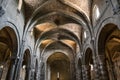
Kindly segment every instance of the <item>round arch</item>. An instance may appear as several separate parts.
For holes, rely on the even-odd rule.
[[[120,24],[117,24],[119,23],[115,20],[118,19],[118,16],[113,16],[115,17],[109,17],[105,19],[101,22],[98,24],[97,33],[96,33],[94,41],[95,41],[96,53],[97,56],[98,54],[98,43],[100,42],[98,42],[100,34],[104,27],[108,24],[112,24],[118,26],[116,27],[120,29]]]
[[[57,53],[54,53],[48,57],[47,62],[47,66],[48,70],[47,68],[48,72],[47,70],[48,78],[48,79],[52,80],[55,79],[60,80],[61,79],[66,80],[70,80],[71,78],[70,74],[71,76],[70,72],[71,74],[70,67],[70,61],[68,57],[66,57],[68,56],[63,53],[55,52]]]
[[[25,80],[29,80],[30,78],[30,72],[31,60],[31,56],[30,51],[31,50],[27,49],[24,51],[23,58],[20,69],[20,77],[18,78]]]
[[[48,36],[48,39],[50,35],[51,36],[55,34],[55,33],[58,34],[58,38],[57,36],[58,39],[62,39],[61,35],[62,36],[66,35],[68,35],[68,37],[66,36],[66,39],[67,38],[75,41],[80,45],[81,44],[80,41],[76,35],[72,32],[68,30],[61,28],[55,28],[51,30],[49,30],[47,31],[42,33],[40,37],[39,39],[38,37],[37,43],[38,43],[42,40],[47,38]],[[60,34],[61,36],[59,37]],[[64,36],[63,39],[64,38],[65,38]]]
[[[92,56],[92,49],[91,48],[87,48],[85,51],[85,53],[83,57],[83,64],[88,65],[89,63],[93,63],[91,62]]]
[[[65,4],[63,5],[71,8],[72,9],[73,9],[77,12],[75,13],[73,13],[69,11],[70,12],[65,11],[64,12],[62,8],[62,10],[58,10],[54,11],[56,10],[50,10],[49,8],[49,11],[42,11],[43,9],[43,7],[48,6],[48,4],[52,1],[50,1],[46,2],[46,3],[42,5],[37,9],[36,10],[31,17],[28,22],[26,26],[25,33],[25,35],[23,36],[25,36],[27,32],[33,28],[36,24],[42,23],[48,21],[48,18],[53,15],[59,15],[65,18],[70,18],[70,19],[66,21],[70,21],[71,18],[73,21],[71,21],[79,24],[85,27],[82,28],[86,28],[90,33],[91,35],[92,32],[90,28],[91,24],[90,26],[89,21],[88,19],[83,12],[79,11],[74,5],[74,9],[73,7],[72,5],[73,4],[69,4],[63,3],[65,2],[63,1],[57,1],[60,5],[62,3],[62,5]],[[58,2],[62,2],[60,3]],[[71,7],[69,6],[72,6],[72,7]],[[45,19],[46,17],[46,21]]]
[[[73,5],[72,4],[66,3],[64,1],[57,1],[57,3],[59,3],[64,6],[68,7],[76,11],[75,11],[77,15],[79,15],[79,17],[81,17],[87,23],[88,22],[89,23],[89,21],[86,15],[84,14],[84,12],[80,11],[80,9],[78,9]],[[32,21],[32,20],[35,20],[36,16],[38,18],[38,15],[41,16],[42,14],[45,14],[45,12],[43,12],[43,9],[44,7],[48,7],[48,6],[52,1],[47,1],[36,9],[35,12],[32,14],[32,17],[30,19],[28,23],[28,27],[31,22],[31,20],[33,23],[34,21]],[[78,23],[82,21],[77,21],[78,18],[77,18],[75,16],[73,17],[74,20],[74,17],[76,18],[75,21],[78,22]],[[69,14],[67,16],[71,14],[65,11],[61,13],[66,13]],[[53,11],[53,10],[50,10],[51,8],[50,7],[49,12],[46,13],[48,13],[50,12]],[[61,10],[59,7],[58,9],[60,9],[59,11]],[[43,13],[40,13],[40,12],[43,12]],[[41,14],[41,15],[39,15],[39,14]],[[74,12],[72,13],[73,14]],[[64,16],[64,15],[61,15]],[[69,11],[69,12],[71,12]],[[61,3],[62,3],[62,4]],[[56,5],[56,4],[55,5]],[[64,4],[64,5],[63,4]],[[58,6],[57,6],[58,7]],[[71,6],[72,6],[72,7]],[[54,10],[55,11],[55,10]],[[72,15],[71,15],[72,16]],[[72,18],[72,17],[71,17]],[[90,26],[90,25],[89,26]]]
[[[88,30],[89,31],[91,30],[87,28],[88,25],[87,25],[80,19],[77,18],[77,16],[73,16],[73,15],[68,15],[68,13],[66,13],[65,12],[64,13],[59,11],[59,12],[51,12],[51,13],[49,13],[43,16],[43,17],[40,17],[37,20],[34,21],[31,24],[26,26],[26,29],[25,32],[26,32],[32,29],[35,25],[49,21],[48,17],[52,16],[59,15],[59,16],[66,17],[66,16],[69,16],[67,18],[70,17],[70,18],[73,18],[73,21],[72,22],[74,22],[74,23],[84,26],[83,28]],[[91,31],[90,34],[91,34]],[[71,23],[71,21],[70,22]],[[75,21],[77,21],[75,22]],[[45,20],[46,19],[46,20]],[[76,19],[77,19],[77,20]],[[79,22],[80,21],[80,22]],[[68,22],[67,22],[68,23]],[[28,27],[28,28],[27,28]]]
[[[18,52],[19,50],[18,45],[19,47],[19,42],[18,33],[17,33],[15,28],[13,28],[14,26],[13,27],[11,23],[11,26],[0,26],[0,54],[1,52],[0,57],[1,57],[0,60],[0,67],[1,65],[0,69],[1,73],[0,71],[0,78],[3,79],[13,79],[15,67],[15,61],[17,58]]]
[[[84,54],[82,59],[82,63],[83,67],[85,67],[86,71],[86,74],[82,73],[85,74],[81,76],[87,76],[85,79],[90,79],[91,80],[95,79],[95,72],[93,66],[94,65],[93,60],[93,52],[90,46],[87,46],[84,52]],[[83,72],[84,72],[84,68],[83,68]],[[83,78],[85,77],[81,77]]]
[[[71,67],[70,68],[72,72],[74,71],[75,73],[74,68],[75,70],[74,66],[75,67],[73,62],[74,60],[72,59],[76,59],[74,57],[74,53],[72,49],[67,45],[61,42],[54,42],[52,43],[47,46],[46,47],[43,51],[42,54],[43,54],[41,58],[43,63],[44,63],[44,67],[46,66],[46,62],[50,55],[52,55],[52,54],[57,52],[62,53],[64,53],[67,57],[68,55],[68,57],[70,60],[70,64],[73,64],[69,66]],[[76,75],[72,73],[71,72],[72,76],[73,77]],[[56,45],[60,44],[59,45],[59,46]],[[46,68],[42,68],[45,69],[46,69]],[[44,76],[46,79],[45,75]],[[45,74],[44,72],[43,74]],[[56,47],[55,48],[55,46],[56,46]]]
[[[77,36],[68,30],[60,28],[55,28],[49,31],[47,31],[42,34],[41,35],[39,39],[37,41],[35,47],[36,50],[37,48],[40,44],[41,41],[47,39],[51,39],[52,38],[54,34],[58,34],[58,37],[57,37],[59,40],[63,38],[64,39],[69,39],[75,41],[77,44],[78,42],[78,44],[81,49],[81,45],[79,44],[81,44]],[[72,36],[74,37],[71,37]],[[54,41],[54,38],[53,39]]]
[[[104,76],[101,71],[101,73],[104,77],[105,75],[107,79],[108,77],[110,80],[114,80],[112,79],[116,80],[120,78],[119,77],[118,74],[120,73],[117,65],[114,64],[118,64],[120,62],[119,59],[120,59],[118,55],[117,60],[117,62],[114,61],[113,58],[110,57],[112,57],[117,54],[119,53],[119,52],[118,48],[115,48],[116,46],[119,47],[119,43],[118,39],[119,41],[119,35],[117,34],[120,34],[119,26],[117,26],[113,21],[113,23],[109,23],[105,25],[102,27],[101,28],[97,42],[97,54],[99,57],[99,61],[103,64],[105,65],[99,65],[103,67],[104,67],[105,70],[103,70],[107,72],[106,73]],[[113,65],[112,69],[110,66],[112,66]],[[114,52],[114,55],[113,54]],[[116,71],[118,72],[115,72]]]
[[[61,41],[56,41],[49,44],[45,47],[44,50],[42,51],[42,53],[41,53],[41,57],[43,57],[44,56],[45,59],[44,61],[46,61],[47,57],[51,55],[51,53],[54,53],[54,52],[52,52],[48,54],[45,54],[46,53],[47,47],[49,50],[54,51],[54,50],[58,50],[58,51],[60,50],[61,51],[63,52],[66,51],[66,55],[69,56],[70,59],[74,59],[74,58],[72,58],[72,57],[74,57],[74,54],[73,53],[75,52],[72,50],[72,48],[67,45],[66,44],[61,42]],[[67,54],[67,53],[71,53],[71,54]],[[51,49],[54,49],[54,50],[51,50]],[[56,46],[59,45],[59,46]],[[67,49],[69,49],[67,50]],[[70,56],[70,55],[72,55]],[[63,49],[64,49],[64,50]],[[71,52],[70,52],[71,51]],[[71,58],[70,57],[71,57]]]
[[[102,28],[102,29],[99,35],[98,42],[98,51],[99,53],[97,54],[102,55],[105,51],[105,44],[107,40],[107,39],[112,32],[116,29],[117,29],[117,26],[111,23],[107,24]]]

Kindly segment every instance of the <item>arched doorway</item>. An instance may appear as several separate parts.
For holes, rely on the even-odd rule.
[[[22,62],[22,66],[20,70],[20,80],[29,80],[30,76],[30,65],[31,61],[30,56],[30,51],[27,49],[24,54],[23,61]]]
[[[70,66],[70,61],[68,57],[63,53],[55,53],[51,55],[47,60],[47,77],[48,75],[47,80],[71,80],[71,76],[69,75],[71,75]]]
[[[2,28],[0,31],[0,80],[9,80],[7,79],[12,80],[14,73],[13,75],[14,70],[15,66],[14,68],[14,63],[17,53],[17,46],[18,48],[17,38],[15,32],[12,28],[5,26],[7,27]]]
[[[99,42],[98,46],[99,54],[103,56],[104,57],[105,57],[107,71],[108,73],[109,80],[119,80],[120,78],[119,74],[120,76],[120,53],[119,55],[120,51],[120,38],[119,33],[120,35],[120,30],[118,29],[116,25],[112,24],[108,24],[106,25],[105,25],[101,32],[100,37],[99,35],[99,39],[98,43]],[[103,54],[104,53],[106,54]]]

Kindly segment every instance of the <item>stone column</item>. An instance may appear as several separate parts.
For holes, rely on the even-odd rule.
[[[90,70],[90,66],[88,65],[82,65],[82,74],[83,80],[90,80],[91,78]]]
[[[82,80],[82,67],[80,67],[79,69],[78,67],[77,74],[77,80]]]
[[[100,76],[101,79],[99,80],[109,80],[107,69],[106,65],[105,56],[104,55],[100,55],[98,56],[99,62],[99,70],[100,74],[101,78]]]
[[[41,62],[41,63],[40,67],[41,65],[40,70],[40,80],[45,80],[45,66],[44,62]]]
[[[95,80],[100,80],[100,76],[99,69],[98,58],[97,58],[93,56],[93,66],[95,73],[95,78],[94,76]]]
[[[34,80],[38,80],[38,76],[39,72],[38,74],[39,70],[37,65],[35,68],[34,79]]]
[[[95,73],[95,78],[94,76],[95,79],[93,80],[100,80],[100,76],[99,69],[98,57],[96,57],[96,52],[97,54],[96,50],[97,52],[96,48],[95,39],[93,36],[91,42],[93,49],[93,53],[92,51],[93,55],[92,57],[93,59],[93,66]]]
[[[14,61],[12,61],[9,68],[7,69],[9,69],[7,75],[6,79],[9,80],[13,80],[14,76],[14,74],[15,66]]]
[[[70,80],[76,80],[76,74],[75,63],[73,61],[75,60],[71,61],[70,66],[70,76],[71,74]]]

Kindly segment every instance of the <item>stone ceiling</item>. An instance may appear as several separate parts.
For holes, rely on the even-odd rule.
[[[45,14],[41,12],[49,12],[49,10],[54,10],[52,11],[56,10],[61,9],[61,10],[70,12],[77,13],[77,11],[83,12],[80,14],[84,13],[87,18],[90,19],[89,16],[90,18],[91,0],[58,0],[60,1],[56,0],[51,0],[53,1],[49,0],[24,0],[25,4],[25,13],[26,21],[28,21],[34,11],[47,1],[49,1],[49,3],[43,7],[42,8],[40,11],[39,15],[43,14]],[[82,27],[76,24],[71,23],[74,21],[70,22],[70,18],[69,20],[67,20],[65,17],[65,19],[61,17],[58,15],[54,16],[51,16],[46,19],[51,19],[49,20],[53,22],[54,23],[48,24],[50,23],[37,24],[39,25],[35,26],[34,30],[34,34],[36,41],[41,35],[41,33],[45,32],[52,29],[55,30],[57,29],[54,29],[54,25],[50,25],[53,24],[54,24],[55,21],[56,26],[55,24],[55,26],[59,27],[57,28],[62,28],[72,32],[73,33],[80,39],[82,34]],[[77,44],[76,42],[71,40],[72,39],[65,39],[67,38],[62,39],[62,37],[60,41],[68,45],[77,51],[79,50],[76,50]],[[51,39],[45,39],[47,40],[43,40],[41,44],[42,46],[40,47],[45,48],[46,45],[54,41]],[[51,36],[57,39],[59,35],[61,37],[63,35],[62,33],[61,36],[56,33],[58,32],[54,33],[55,34]],[[66,20],[67,21],[69,21],[69,24],[66,24]],[[68,35],[66,34],[64,34],[64,35]]]
[[[75,5],[73,6],[85,13],[88,18],[90,15],[90,14],[91,0],[61,0],[67,4]],[[25,4],[25,6],[26,18],[29,18],[30,16],[34,11],[36,9],[43,3],[46,1],[49,1],[47,0],[24,0]],[[72,5],[71,7],[73,7]]]

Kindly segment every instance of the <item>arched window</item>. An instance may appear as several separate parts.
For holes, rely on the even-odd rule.
[[[100,13],[99,9],[97,5],[94,5],[93,10],[93,21],[96,22],[94,21],[98,20],[99,16],[100,18]]]
[[[23,1],[24,0],[19,0],[17,9],[18,11],[19,12],[20,12],[22,7]]]

